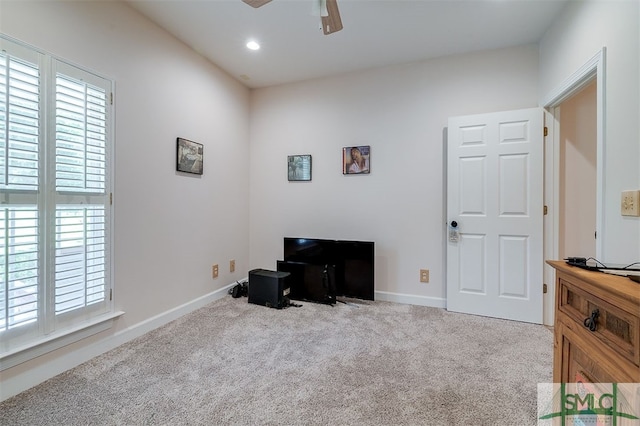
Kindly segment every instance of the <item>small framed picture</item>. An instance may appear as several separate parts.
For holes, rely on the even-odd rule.
[[[311,181],[312,171],[312,155],[292,155],[288,157],[288,181]]]
[[[347,147],[343,148],[343,174],[370,174],[370,146],[354,146],[352,147]]]
[[[183,138],[177,138],[177,146],[176,169],[177,171],[202,175],[203,173],[203,145]]]

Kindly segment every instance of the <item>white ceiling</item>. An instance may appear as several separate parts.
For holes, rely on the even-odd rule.
[[[344,29],[331,35],[323,35],[320,25],[320,18],[312,14],[312,0],[275,0],[256,10],[239,0],[125,0],[129,4],[250,88],[257,88],[443,56],[538,42],[548,27],[566,4],[568,0],[337,0]],[[256,39],[263,47],[257,51],[250,51],[244,46],[249,39]]]

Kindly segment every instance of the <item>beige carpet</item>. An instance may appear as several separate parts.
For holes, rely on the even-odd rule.
[[[332,306],[302,302],[303,307],[279,310],[248,304],[246,298],[234,299],[228,296],[0,404],[0,424],[5,425],[232,425],[536,425],[536,383],[552,381],[552,333],[544,326],[451,313],[441,309],[388,303],[353,300]]]

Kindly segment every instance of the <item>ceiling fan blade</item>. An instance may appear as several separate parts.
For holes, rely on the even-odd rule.
[[[324,35],[328,35],[343,29],[343,26],[337,4],[337,0],[326,0],[326,5],[328,16],[322,16],[321,19],[323,31]]]
[[[255,8],[258,8],[268,3],[273,0],[241,0],[245,3]]]

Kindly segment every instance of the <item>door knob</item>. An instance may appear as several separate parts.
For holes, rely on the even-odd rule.
[[[450,222],[449,233],[449,241],[452,242],[458,242],[459,238],[458,230],[457,228],[458,224],[455,220]]]

